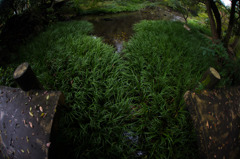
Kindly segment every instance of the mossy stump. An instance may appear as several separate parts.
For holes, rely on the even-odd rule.
[[[212,67],[210,67],[203,75],[202,79],[200,81],[201,85],[206,89],[213,89],[217,83],[218,83],[221,78],[218,72]]]

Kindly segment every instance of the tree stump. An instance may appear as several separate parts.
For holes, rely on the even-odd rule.
[[[200,81],[200,82],[204,89],[213,89],[217,83],[218,83],[221,78],[218,72],[212,67],[210,67],[204,74],[201,80]]]
[[[25,91],[34,90],[39,90],[43,89],[42,85],[40,83],[32,70],[30,66],[27,62],[25,62],[18,66],[13,75],[13,77],[21,89]]]

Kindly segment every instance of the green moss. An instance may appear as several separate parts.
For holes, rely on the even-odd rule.
[[[210,75],[206,75],[208,76],[205,78],[206,79],[202,81],[202,85],[205,87],[209,84],[211,80]]]

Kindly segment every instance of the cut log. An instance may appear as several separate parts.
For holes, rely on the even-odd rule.
[[[199,158],[204,159],[215,159],[213,158],[222,159],[239,159],[240,153],[240,105],[240,86],[236,87],[228,88],[221,89],[207,90],[202,90],[200,93],[195,91],[187,91],[184,96],[184,99],[188,110],[191,116],[192,121],[197,133],[197,139],[199,150]]]
[[[184,23],[184,27],[187,31],[191,31],[191,29],[185,24]]]
[[[12,88],[8,87],[0,86],[0,159],[40,159],[49,159],[49,155],[50,151],[56,147],[56,143],[51,138],[52,135],[59,134],[60,130],[58,126],[60,117],[59,115],[60,111],[63,107],[64,103],[64,97],[62,93],[58,91],[33,90],[25,92],[18,88]],[[59,153],[57,150],[54,154]]]
[[[213,89],[217,83],[218,83],[221,78],[218,72],[212,67],[210,67],[204,74],[201,80],[200,81],[200,82],[202,85],[204,89]]]
[[[13,75],[13,77],[21,89],[25,91],[34,90],[39,90],[43,89],[42,85],[40,83],[32,70],[30,66],[27,62],[25,62],[18,66]]]

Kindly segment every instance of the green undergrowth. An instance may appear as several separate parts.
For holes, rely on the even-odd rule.
[[[141,144],[139,144],[139,149],[142,149],[149,153],[150,158],[197,158],[196,151],[194,130],[193,130],[189,121],[189,117],[184,105],[183,94],[188,90],[194,88],[200,79],[203,72],[210,66],[214,66],[215,61],[213,56],[204,56],[202,47],[208,47],[208,41],[199,33],[195,31],[188,31],[184,29],[182,23],[161,21],[143,21],[133,27],[136,32],[132,39],[126,45],[126,49],[124,50],[128,71],[125,75],[130,84],[129,89],[132,99],[132,105],[137,108],[134,130],[138,133],[141,139]]]
[[[82,15],[89,14],[108,13],[113,13],[126,12],[137,11],[144,8],[148,6],[155,6],[159,4],[159,2],[155,2],[155,3],[147,1],[137,1],[139,0],[133,1],[135,0],[129,1],[111,1],[99,2],[92,4],[90,1],[88,5],[85,4],[87,3],[82,4],[77,1],[79,0],[75,0],[74,7],[78,12],[78,13]]]
[[[198,157],[194,130],[191,125],[189,115],[185,108],[183,96],[186,90],[195,88],[202,74],[210,66],[215,66],[214,55],[209,53],[207,49],[209,42],[203,35],[198,32],[185,30],[182,23],[161,21],[144,21],[134,26],[135,34],[125,46],[124,54],[115,53],[115,49],[108,45],[103,43],[100,38],[95,39],[88,34],[93,30],[93,25],[84,21],[71,21],[73,22],[58,23],[51,26],[20,49],[21,58],[14,65],[16,66],[24,61],[28,61],[44,87],[49,90],[59,90],[64,93],[66,100],[66,109],[62,114],[60,122],[61,130],[57,141],[59,145],[69,145],[75,158],[187,158],[191,159]]]
[[[28,61],[37,75],[42,84],[48,89],[59,90],[64,93],[68,110],[63,113],[61,122],[64,141],[72,146],[74,156],[80,158],[93,158],[96,156],[103,157],[110,156],[116,158],[119,156],[129,155],[132,150],[128,148],[128,144],[124,142],[123,134],[126,130],[126,126],[129,119],[129,101],[125,88],[127,85],[120,72],[125,69],[125,67],[119,55],[114,53],[114,48],[102,42],[100,38],[95,39],[87,34],[93,30],[93,25],[84,21],[79,22],[78,21],[66,23],[59,23],[50,27],[48,30],[37,37],[30,43],[25,46],[21,49],[24,61]],[[57,141],[61,143],[63,141]]]
[[[206,24],[198,20],[193,19],[189,19],[188,21],[188,25],[192,28],[193,28],[203,34],[207,36],[211,37],[211,32],[210,28],[208,28]]]

